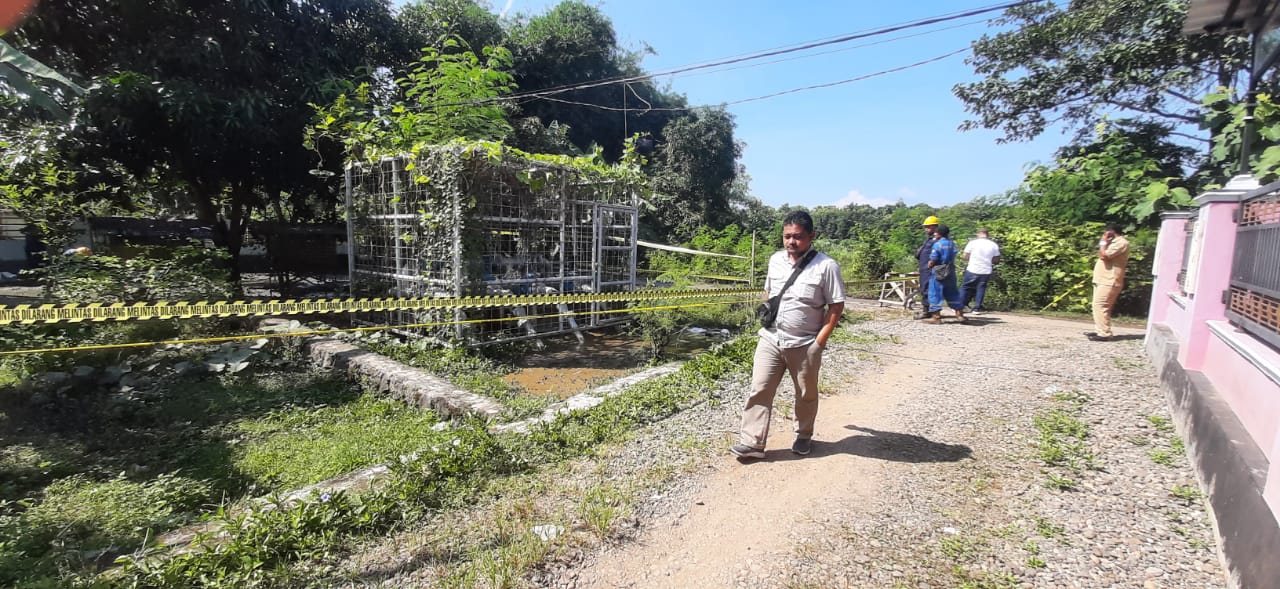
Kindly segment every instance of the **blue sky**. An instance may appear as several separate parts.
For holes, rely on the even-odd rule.
[[[729,107],[737,119],[737,137],[747,145],[742,160],[750,176],[752,192],[769,204],[817,206],[857,202],[880,204],[898,201],[947,205],[1017,187],[1029,162],[1050,161],[1054,150],[1070,138],[1054,129],[1033,142],[999,145],[994,132],[956,130],[966,116],[962,103],[950,91],[955,84],[977,79],[964,61],[966,54],[873,79]],[[657,53],[645,58],[644,67],[650,72],[998,4],[998,0],[916,0],[893,2],[810,0],[783,3],[775,0],[604,0],[598,4],[611,19],[623,45],[632,49],[651,46]],[[921,61],[967,47],[971,41],[993,30],[982,22],[922,36],[774,64],[703,75],[686,74],[657,80],[688,96],[691,104],[714,104],[864,75]],[[494,12],[538,14],[557,2],[550,0],[493,0]],[[990,14],[811,51],[828,51],[985,19],[999,14]]]

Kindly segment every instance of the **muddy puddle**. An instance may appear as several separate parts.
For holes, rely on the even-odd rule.
[[[508,384],[517,385],[536,396],[552,396],[563,399],[619,378],[648,366],[649,354],[645,341],[638,337],[617,333],[587,332],[584,343],[579,345],[574,337],[548,340],[546,349],[527,354],[518,362],[516,371],[503,377]],[[727,338],[721,337],[709,337],[703,334],[683,334],[668,347],[668,356],[673,359],[682,360],[707,349],[714,344]]]

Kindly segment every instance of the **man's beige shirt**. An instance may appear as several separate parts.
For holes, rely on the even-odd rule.
[[[1123,285],[1129,252],[1129,244],[1123,236],[1116,236],[1106,248],[1108,259],[1097,258],[1094,268],[1092,280],[1094,284],[1105,286]]]
[[[824,323],[826,305],[845,302],[845,293],[843,281],[838,263],[827,255],[818,252],[782,297],[774,329],[759,329],[760,336],[770,338],[778,347],[783,349],[807,346],[815,340]],[[784,249],[770,257],[764,289],[770,298],[778,294],[787,281],[795,266]]]

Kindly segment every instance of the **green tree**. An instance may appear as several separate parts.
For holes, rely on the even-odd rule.
[[[341,94],[327,107],[317,107],[317,121],[315,127],[307,131],[306,145],[317,148],[329,140],[340,142],[351,157],[370,157],[371,151],[404,152],[412,150],[415,145],[444,143],[455,138],[501,140],[512,132],[504,110],[494,99],[514,89],[511,75],[503,70],[510,65],[510,53],[500,47],[486,47],[478,57],[458,37],[444,39],[441,48],[426,47],[419,62],[406,77],[396,81],[398,96],[388,104],[378,101],[369,83],[362,83],[350,94]]]
[[[0,100],[6,102],[10,108],[18,113],[34,117],[34,111],[65,121],[71,117],[64,104],[68,99],[82,96],[86,90],[60,73],[19,51],[0,39]],[[31,106],[30,111],[20,108],[24,103]]]
[[[631,52],[620,46],[611,21],[596,7],[577,0],[564,0],[542,15],[517,17],[508,30],[508,45],[514,56],[514,72],[516,84],[525,91],[544,90],[568,85],[642,75],[640,61],[649,48]],[[567,137],[581,152],[591,152],[594,144],[600,146],[609,162],[622,157],[626,138],[639,133],[657,136],[674,115],[665,109],[686,106],[684,97],[663,92],[649,81],[640,80],[622,84],[610,84],[574,90],[524,102],[520,108],[521,115],[535,117],[545,125],[556,123],[567,128]]]
[[[1246,110],[1245,104],[1232,98],[1227,92],[1209,94],[1204,100],[1208,110],[1207,125],[1217,130],[1206,168],[1209,172],[1201,179],[1210,184],[1221,184],[1227,180],[1229,175],[1237,172]],[[1251,145],[1250,170],[1260,182],[1269,183],[1280,177],[1280,108],[1269,93],[1259,93],[1257,97],[1257,104],[1254,111],[1254,134]]]
[[[456,36],[468,47],[496,47],[505,44],[506,35],[497,16],[489,8],[487,3],[474,0],[415,0],[402,7],[396,18],[407,38],[406,42],[415,49],[440,46],[445,39]]]
[[[1087,131],[1109,113],[1120,113],[1134,121],[1163,123],[1170,128],[1201,123],[1201,97],[1217,87],[1240,88],[1243,73],[1247,71],[1249,44],[1246,38],[1232,35],[1183,35],[1181,30],[1188,8],[1188,0],[1072,0],[1065,3],[1037,2],[1009,9],[996,25],[1013,29],[984,37],[973,43],[973,54],[968,61],[982,80],[956,85],[954,91],[974,118],[962,124],[962,129],[986,128],[1003,132],[1002,141],[1028,140],[1041,134],[1049,125],[1059,123]]]
[[[1135,226],[1144,223],[1151,224],[1157,219],[1152,215],[1159,210],[1193,204],[1188,191],[1182,184],[1182,163],[1189,155],[1187,148],[1174,145],[1159,137],[1159,128],[1146,133],[1108,128],[1100,124],[1097,138],[1091,143],[1063,148],[1053,166],[1039,166],[1028,173],[1023,199],[1027,205],[1047,218],[1072,224],[1094,221],[1113,221]]]
[[[400,35],[385,0],[266,0],[139,2],[45,0],[14,35],[15,46],[92,87],[68,132],[82,148],[73,153],[79,165],[95,169],[120,168],[140,183],[153,176],[183,190],[168,192],[180,200],[167,204],[174,213],[191,212],[214,228],[216,241],[236,257],[250,217],[269,211],[305,216],[316,210],[333,210],[338,183],[310,173],[316,162],[299,140],[312,115],[308,102],[325,102],[340,90],[334,82],[397,60],[389,49]],[[332,158],[326,162],[336,171],[338,162]]]
[[[649,170],[653,177],[655,208],[644,217],[651,231],[683,241],[691,237],[698,226],[707,226],[718,230],[734,221],[733,206],[736,179],[741,167],[738,161],[742,147],[734,137],[735,124],[732,115],[721,108],[697,111],[673,120],[663,129],[660,146],[652,158]]]

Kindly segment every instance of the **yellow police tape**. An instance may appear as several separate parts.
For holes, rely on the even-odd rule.
[[[323,314],[359,312],[471,309],[590,303],[637,302],[668,300],[693,300],[710,299],[759,293],[758,288],[738,287],[703,289],[630,291],[626,292],[444,297],[356,298],[195,302],[163,302],[63,304],[0,306],[0,325],[97,321],[111,321],[279,315]]]
[[[150,347],[164,345],[222,343],[236,341],[270,338],[327,335],[344,332],[364,332],[397,329],[407,329],[511,321],[519,321],[583,315],[647,312],[673,309],[753,302],[759,300],[753,297],[749,299],[740,299],[700,303],[592,311],[584,311],[538,315],[512,316],[466,320],[454,320],[392,325],[326,329],[211,337],[79,346],[0,351],[0,356],[42,353],[84,351],[130,348]]]

